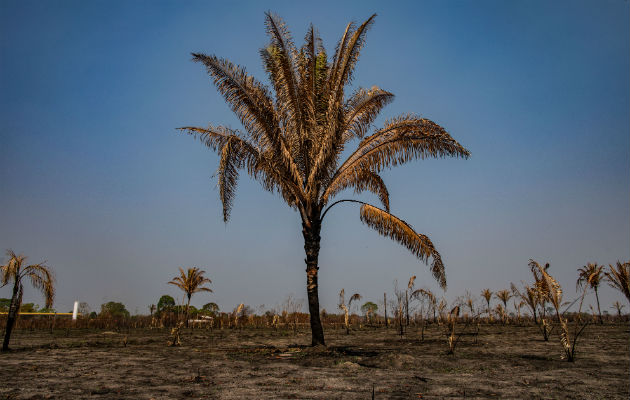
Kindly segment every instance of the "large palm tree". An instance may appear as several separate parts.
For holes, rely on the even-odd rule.
[[[8,262],[4,265],[0,265],[1,281],[1,287],[8,285],[13,280],[13,288],[11,301],[7,317],[4,339],[2,347],[2,351],[8,350],[9,343],[12,330],[17,319],[18,313],[21,305],[23,292],[23,279],[28,278],[33,286],[39,290],[45,296],[45,307],[48,308],[52,307],[55,293],[54,286],[54,277],[50,268],[44,262],[26,266],[25,263],[26,258],[23,254],[17,255],[11,250],[7,250]]]
[[[594,291],[596,298],[600,324],[603,324],[603,321],[601,313],[600,304],[598,296],[598,287],[600,283],[603,276],[603,270],[604,266],[598,266],[597,263],[587,263],[587,265],[583,267],[578,269],[579,275],[576,285],[576,289],[582,287],[582,285],[590,286]]]
[[[357,89],[350,97],[345,97],[345,88],[350,82],[368,31],[374,20],[375,14],[359,26],[349,23],[330,61],[315,29],[311,25],[300,50],[296,47],[286,26],[279,17],[267,12],[265,23],[270,42],[259,52],[275,94],[239,66],[215,56],[193,53],[193,60],[204,64],[219,91],[243,124],[244,132],[220,126],[179,128],[197,137],[221,156],[217,174],[224,221],[228,221],[233,202],[239,170],[244,169],[268,191],[279,194],[286,203],[300,214],[306,259],[307,289],[313,345],[325,344],[319,313],[318,286],[318,260],[322,223],[330,208],[342,202],[360,203],[360,220],[383,235],[398,241],[425,263],[432,259],[431,270],[443,288],[447,285],[441,257],[428,237],[418,233],[407,223],[390,213],[388,190],[379,174],[384,169],[418,159],[450,156],[467,158],[470,154],[440,126],[429,120],[410,114],[392,118],[370,136],[366,136],[379,112],[393,100],[393,94],[377,87]],[[332,201],[339,193],[349,188],[359,193],[367,190],[376,194],[382,203],[381,208],[357,200],[347,199]],[[340,162],[340,156],[348,144],[355,140],[359,141],[357,148],[345,161]]]
[[[179,269],[180,275],[175,277],[170,281],[168,283],[176,286],[186,293],[187,301],[185,312],[185,323],[188,328],[188,322],[189,308],[192,295],[195,293],[203,291],[208,292],[212,292],[211,288],[203,287],[204,285],[213,282],[208,278],[204,277],[205,272],[196,267],[190,268],[185,272],[181,267]]]

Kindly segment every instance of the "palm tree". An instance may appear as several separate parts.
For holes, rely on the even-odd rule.
[[[10,336],[18,315],[22,300],[23,290],[23,279],[28,278],[33,286],[39,290],[45,296],[45,307],[48,308],[52,307],[55,293],[54,288],[54,277],[50,268],[44,262],[36,264],[25,266],[26,257],[22,254],[16,255],[10,248],[6,253],[9,258],[8,262],[4,265],[0,265],[1,281],[1,288],[13,281],[13,289],[11,301],[8,313],[2,351],[7,351],[9,347]]]
[[[496,297],[503,302],[503,306],[501,316],[503,324],[505,324],[507,316],[507,303],[512,296],[512,295],[509,290],[504,289],[499,291],[495,293],[495,297]]]
[[[521,293],[513,283],[511,283],[511,288],[513,295],[521,299],[520,305],[527,305],[532,312],[534,323],[538,325],[537,315],[536,311],[538,303],[537,292],[535,288],[531,287],[526,284],[523,284],[524,288],[524,292]]]
[[[180,275],[173,278],[173,280],[168,282],[168,284],[172,284],[178,287],[183,291],[184,291],[187,297],[187,302],[185,312],[185,319],[186,327],[188,327],[188,316],[191,298],[193,294],[201,291],[212,292],[211,288],[203,287],[206,283],[212,283],[211,280],[203,276],[205,272],[196,267],[190,268],[189,267],[186,273],[181,267],[179,269]]]
[[[345,300],[345,289],[342,288],[339,294],[339,301],[338,308],[344,311],[344,323],[346,330],[347,335],[350,333],[349,320],[349,312],[351,305],[353,301],[360,301],[362,297],[359,293],[356,293],[351,296],[346,307]]]
[[[428,237],[418,233],[407,223],[390,213],[388,190],[379,174],[384,169],[417,159],[445,157],[469,157],[469,152],[449,135],[442,127],[431,121],[411,114],[403,115],[392,119],[370,136],[365,136],[383,107],[393,100],[394,94],[376,87],[356,90],[350,97],[345,97],[346,85],[350,82],[368,31],[374,20],[375,14],[359,26],[349,23],[330,62],[314,26],[309,27],[303,47],[297,49],[285,24],[279,17],[266,12],[266,29],[271,42],[259,52],[274,93],[240,67],[227,60],[194,52],[192,60],[203,63],[218,89],[244,126],[244,132],[221,126],[179,128],[196,137],[221,156],[217,176],[224,221],[229,219],[240,169],[244,169],[268,191],[279,194],[286,203],[300,214],[304,242],[309,310],[313,345],[325,345],[319,310],[318,287],[318,261],[322,222],[332,206],[345,202],[360,203],[360,220],[381,234],[399,242],[425,263],[432,259],[431,270],[443,288],[447,285],[442,258]],[[382,208],[353,199],[331,200],[348,187],[359,193],[367,190],[376,194],[382,203]],[[352,140],[360,140],[357,148],[343,163],[338,159]]]
[[[590,286],[594,291],[596,298],[600,324],[603,324],[603,321],[601,313],[600,304],[598,296],[598,287],[600,283],[603,273],[602,272],[604,266],[598,266],[597,263],[587,263],[587,265],[582,267],[578,269],[579,275],[576,285],[576,289],[580,288],[584,285]]]
[[[493,292],[488,288],[484,289],[483,289],[481,294],[484,299],[486,300],[487,304],[487,311],[489,317],[490,315],[490,303],[492,296]]]
[[[616,266],[609,265],[610,272],[606,272],[605,275],[609,282],[610,286],[622,292],[630,303],[630,262],[622,263],[617,260]]]

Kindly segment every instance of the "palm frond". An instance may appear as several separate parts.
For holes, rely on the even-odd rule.
[[[381,177],[376,173],[366,169],[360,170],[349,170],[344,174],[340,176],[327,187],[321,198],[321,203],[324,205],[337,194],[349,187],[354,187],[356,195],[366,190],[376,194],[383,205],[386,211],[390,211],[389,200],[389,193],[385,184]]]
[[[374,121],[382,109],[394,99],[394,95],[377,87],[374,87],[369,90],[361,88],[356,91],[353,95],[346,103],[345,121],[343,130],[344,134],[343,141],[344,143],[356,138],[362,139],[366,134]]]
[[[431,121],[411,115],[396,118],[386,123],[384,128],[363,140],[356,151],[339,167],[332,181],[345,174],[347,170],[356,170],[367,169],[378,172],[385,168],[402,164],[415,159],[423,159],[429,157],[444,157],[448,156],[468,158],[470,153],[447,133],[443,128]]]
[[[362,222],[374,229],[382,235],[389,237],[408,248],[413,254],[421,260],[427,263],[429,258],[433,259],[431,266],[431,270],[434,277],[439,283],[442,288],[446,289],[446,279],[444,267],[441,257],[428,237],[414,231],[412,227],[402,220],[396,217],[388,212],[367,204],[362,204],[360,211],[360,215]]]
[[[605,275],[608,280],[610,286],[618,290],[624,294],[630,303],[630,262],[622,263],[619,261],[617,261],[616,266],[609,265],[609,272],[606,272]]]
[[[419,299],[422,297],[428,299],[431,304],[435,305],[436,303],[436,298],[435,296],[430,290],[426,289],[420,288],[411,293],[410,297],[414,298]]]
[[[348,305],[349,306],[351,305],[353,301],[359,301],[363,298],[362,297],[359,293],[356,293],[352,295],[349,300]]]
[[[39,290],[44,295],[45,301],[45,307],[48,308],[52,307],[54,301],[55,293],[54,285],[55,281],[54,276],[50,268],[43,263],[31,265],[24,269],[23,276],[27,276],[30,280],[33,286]]]

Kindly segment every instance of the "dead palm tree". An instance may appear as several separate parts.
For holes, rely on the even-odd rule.
[[[8,313],[3,344],[2,351],[7,351],[9,347],[10,336],[18,315],[22,300],[23,290],[23,279],[28,278],[33,286],[39,290],[45,296],[45,307],[48,308],[52,307],[55,293],[54,288],[54,277],[49,266],[45,265],[45,262],[26,266],[24,263],[27,258],[23,255],[17,255],[11,250],[7,250],[6,254],[9,258],[8,262],[4,265],[0,265],[1,281],[1,287],[5,286],[13,280],[13,287],[12,296]]]
[[[167,283],[172,284],[184,291],[187,297],[187,302],[185,312],[185,323],[188,328],[188,322],[189,308],[192,295],[195,293],[203,291],[208,292],[212,292],[211,288],[203,287],[206,283],[212,283],[211,280],[203,276],[205,272],[196,267],[190,268],[189,267],[186,273],[181,267],[179,268],[180,274]]]
[[[525,290],[521,293],[513,283],[511,283],[511,288],[513,295],[521,299],[521,305],[523,304],[528,306],[532,313],[534,321],[534,324],[538,324],[537,315],[536,311],[538,303],[537,295],[537,291],[532,287],[528,286],[527,284],[523,284]]]
[[[623,263],[623,264],[619,261],[617,261],[616,266],[609,265],[610,272],[606,272],[605,275],[609,282],[610,286],[622,292],[630,303],[630,262]]]
[[[490,303],[493,293],[490,289],[486,288],[487,289],[483,289],[481,294],[484,299],[486,300],[487,304],[487,312],[489,317],[490,315]]]
[[[345,289],[342,288],[339,294],[339,301],[338,308],[344,311],[344,324],[346,329],[346,333],[349,334],[350,330],[349,321],[349,312],[351,305],[353,301],[360,301],[362,297],[359,293],[356,293],[351,296],[346,307],[345,300]]]
[[[268,191],[279,194],[287,204],[298,212],[301,218],[306,260],[307,289],[313,345],[325,344],[319,311],[318,286],[318,260],[322,222],[330,207],[343,202],[361,203],[360,220],[381,234],[399,242],[425,263],[432,258],[431,271],[442,287],[446,286],[444,266],[440,255],[428,237],[418,233],[407,223],[390,213],[388,190],[379,174],[384,169],[418,159],[444,157],[469,157],[469,152],[449,135],[442,127],[431,121],[411,114],[399,116],[388,121],[371,135],[366,136],[379,112],[393,100],[394,94],[378,88],[358,89],[349,97],[345,97],[345,88],[350,82],[368,31],[374,20],[375,14],[359,26],[349,23],[330,61],[315,29],[311,25],[300,50],[296,47],[286,26],[280,18],[266,12],[266,28],[271,42],[259,52],[274,93],[239,66],[215,56],[193,53],[193,60],[204,64],[219,91],[243,124],[244,132],[221,126],[179,128],[197,137],[221,156],[217,174],[224,221],[228,220],[232,206],[239,170],[244,169]],[[382,209],[354,199],[331,200],[348,187],[359,193],[367,190],[376,194],[382,203]],[[359,140],[357,149],[342,163],[339,158],[352,140]]]
[[[509,290],[504,289],[499,291],[495,293],[495,297],[496,297],[503,302],[503,314],[501,314],[502,322],[505,324],[507,316],[507,303],[512,296],[512,295]]]
[[[603,321],[601,313],[600,304],[598,296],[598,287],[601,281],[603,274],[603,270],[604,266],[598,266],[597,263],[587,263],[587,265],[582,267],[578,269],[579,275],[576,285],[576,289],[580,288],[584,285],[590,286],[594,291],[596,298],[600,324],[603,324]]]

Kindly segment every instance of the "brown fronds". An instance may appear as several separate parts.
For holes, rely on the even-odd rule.
[[[425,298],[434,306],[437,304],[436,297],[430,290],[420,288],[420,289],[415,290],[411,295],[412,298],[420,299],[421,298]]]
[[[385,184],[381,177],[378,174],[367,169],[360,170],[354,170],[349,173],[342,176],[337,179],[327,188],[325,193],[322,196],[322,204],[325,204],[338,193],[349,187],[354,187],[356,195],[366,190],[367,190],[377,195],[379,199],[385,208],[385,210],[389,212],[389,193]]]
[[[363,298],[362,297],[359,293],[354,293],[349,300],[348,305],[349,306],[351,305],[353,301],[359,301]]]
[[[595,263],[587,263],[587,265],[582,267],[578,269],[579,277],[576,283],[576,290],[580,288],[585,284],[593,289],[597,289],[600,283],[601,279],[603,275],[603,265],[599,266]]]
[[[18,302],[21,304],[21,297],[23,282],[23,278],[28,278],[33,286],[41,292],[44,296],[46,309],[52,307],[55,295],[55,279],[51,268],[43,262],[36,264],[25,266],[26,257],[22,254],[18,255],[10,249],[6,251],[8,258],[6,265],[0,265],[1,287],[6,285],[12,282],[20,288],[20,298]]]
[[[203,291],[211,292],[213,291],[209,288],[203,286],[207,284],[212,283],[212,281],[204,276],[205,272],[196,267],[188,268],[186,272],[179,266],[180,275],[175,277],[170,281],[168,283],[176,286],[186,293],[187,297],[190,298],[195,293]]]
[[[623,263],[623,264],[619,261],[617,261],[616,266],[609,265],[609,272],[606,272],[605,275],[608,280],[610,286],[618,290],[625,295],[628,301],[630,302],[630,262]]]
[[[433,259],[431,266],[431,270],[434,277],[444,290],[446,287],[446,279],[444,267],[440,255],[437,251],[428,237],[414,231],[413,228],[404,221],[396,217],[388,212],[367,204],[362,204],[360,211],[360,217],[363,222],[384,236],[386,236],[398,242],[409,249],[418,258],[427,263],[429,258]]]
[[[410,278],[408,284],[408,290],[412,290],[413,287],[416,279],[416,276],[414,275],[411,277]]]

